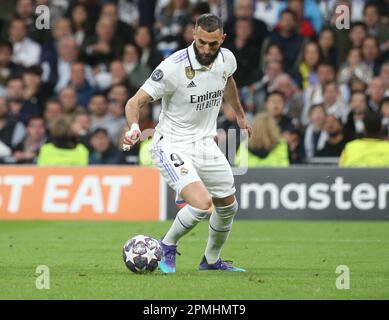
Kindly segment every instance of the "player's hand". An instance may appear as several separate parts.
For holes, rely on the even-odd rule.
[[[251,137],[252,132],[252,128],[251,125],[248,120],[246,116],[242,116],[244,117],[237,117],[237,122],[240,128],[244,130],[245,128],[248,132],[248,136]]]
[[[137,143],[140,138],[141,132],[139,127],[137,123],[133,123],[131,126],[130,130],[126,132],[123,138],[123,145],[122,147],[123,151],[128,151]]]

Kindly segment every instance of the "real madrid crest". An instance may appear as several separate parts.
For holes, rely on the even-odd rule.
[[[189,66],[185,68],[185,73],[187,78],[189,79],[193,79],[195,75],[195,71]]]
[[[181,167],[180,170],[181,175],[187,175],[188,173],[188,169],[184,168],[186,167]]]
[[[226,71],[224,71],[222,77],[224,81],[227,81],[227,75]]]

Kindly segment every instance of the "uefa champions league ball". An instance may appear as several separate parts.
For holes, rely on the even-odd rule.
[[[137,235],[127,241],[123,248],[123,258],[124,262],[128,269],[135,273],[144,273],[153,272],[158,266],[162,258],[162,250],[157,240],[151,237],[143,235]]]

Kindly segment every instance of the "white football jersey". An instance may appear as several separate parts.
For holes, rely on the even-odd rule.
[[[216,137],[216,123],[222,101],[227,80],[235,71],[237,67],[236,60],[233,54],[230,50],[222,48],[212,65],[209,69],[197,61],[192,43],[188,48],[175,52],[158,66],[141,88],[145,91],[155,100],[162,98],[162,109],[156,129],[159,134],[168,139],[184,143],[193,142],[208,137]]]

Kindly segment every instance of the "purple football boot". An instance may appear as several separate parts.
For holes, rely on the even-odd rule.
[[[163,256],[159,264],[159,268],[162,272],[167,274],[170,273],[175,273],[176,265],[176,254],[180,255],[181,254],[177,252],[177,245],[167,245],[162,242],[162,239],[160,239],[159,243],[163,252]]]
[[[228,263],[219,258],[214,264],[209,264],[204,256],[199,266],[199,270],[220,270],[225,271],[240,272],[244,272],[247,270],[237,267],[233,266],[231,261],[227,261],[230,263]]]

